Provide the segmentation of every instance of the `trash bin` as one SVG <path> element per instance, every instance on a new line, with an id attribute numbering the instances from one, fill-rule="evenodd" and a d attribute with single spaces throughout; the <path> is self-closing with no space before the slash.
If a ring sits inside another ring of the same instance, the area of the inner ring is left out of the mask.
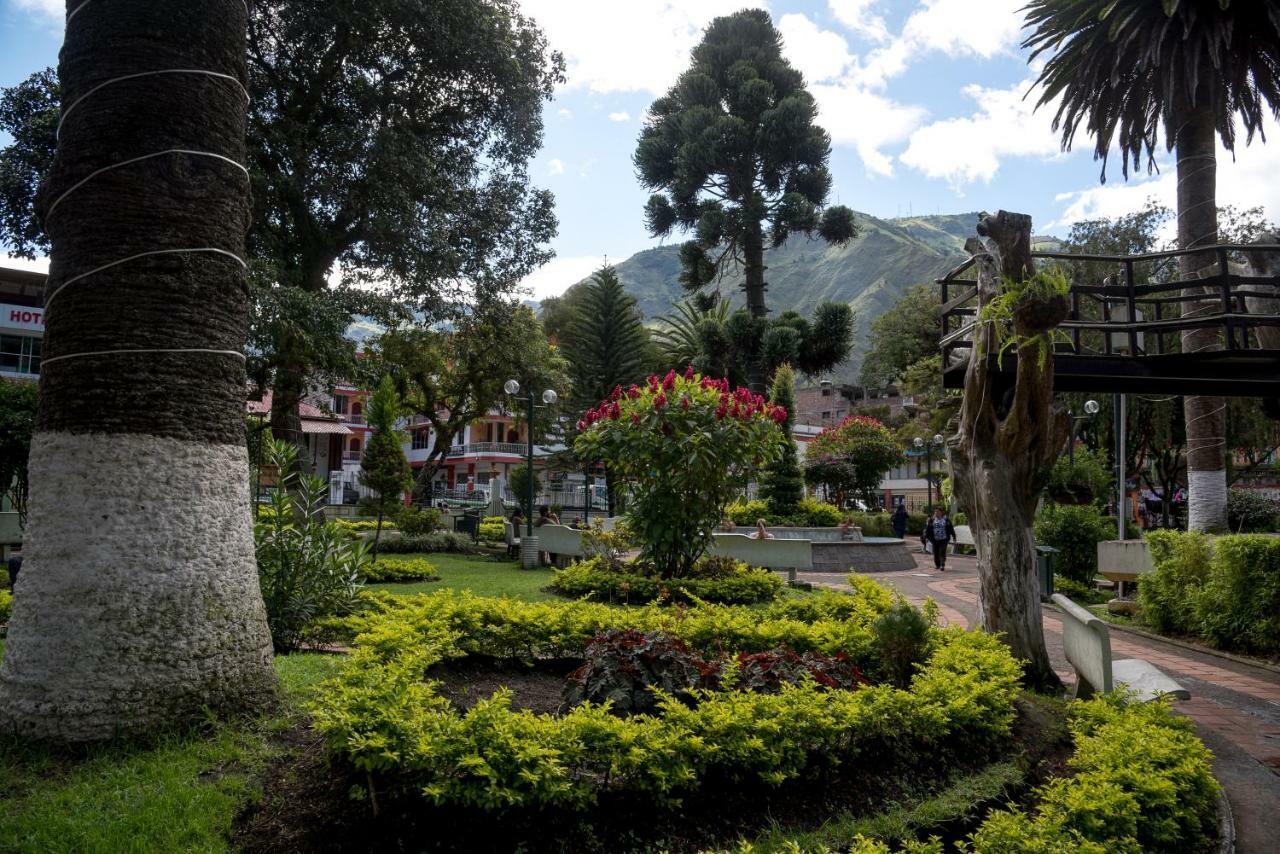
<path id="1" fill-rule="evenodd" d="M 478 536 L 480 521 L 480 513 L 472 511 L 466 511 L 459 516 L 455 517 L 454 524 L 454 530 L 459 533 L 468 534 L 474 541 L 478 541 Z"/>
<path id="2" fill-rule="evenodd" d="M 1041 600 L 1048 601 L 1054 593 L 1054 572 L 1055 556 L 1059 550 L 1048 545 L 1036 545 L 1036 551 Z"/>

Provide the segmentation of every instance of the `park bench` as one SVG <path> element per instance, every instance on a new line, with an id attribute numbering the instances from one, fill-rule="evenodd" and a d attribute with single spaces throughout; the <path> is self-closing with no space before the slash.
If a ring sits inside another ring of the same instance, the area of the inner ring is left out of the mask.
<path id="1" fill-rule="evenodd" d="M 1077 679 L 1073 697 L 1086 698 L 1095 693 L 1105 693 L 1122 686 L 1133 692 L 1144 702 L 1167 696 L 1182 700 L 1190 699 L 1190 693 L 1151 663 L 1141 659 L 1129 659 L 1113 660 L 1107 624 L 1087 610 L 1061 594 L 1055 594 L 1051 599 L 1061 609 L 1063 617 L 1063 641 L 1066 657 L 1076 672 Z"/>
<path id="2" fill-rule="evenodd" d="M 788 584 L 795 584 L 797 570 L 809 570 L 813 568 L 812 551 L 812 541 L 805 539 L 759 539 L 746 535 L 716 533 L 709 553 L 716 556 L 724 556 L 743 561 L 753 566 L 788 570 Z"/>
<path id="3" fill-rule="evenodd" d="M 971 527 L 967 525 L 955 525 L 955 531 L 956 535 L 951 544 L 951 548 L 952 554 L 959 554 L 961 548 L 970 549 L 975 549 L 976 547 L 972 532 Z"/>
<path id="4" fill-rule="evenodd" d="M 556 556 L 556 561 L 561 564 L 569 563 L 568 558 L 579 558 L 585 555 L 583 545 L 582 530 L 572 528 L 568 526 L 555 524 L 547 524 L 534 527 L 534 534 L 538 539 L 538 547 L 540 551 Z"/>

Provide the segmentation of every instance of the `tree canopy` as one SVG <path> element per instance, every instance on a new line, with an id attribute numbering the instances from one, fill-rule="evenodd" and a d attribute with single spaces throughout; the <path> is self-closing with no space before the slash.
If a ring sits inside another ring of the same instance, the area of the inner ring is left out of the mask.
<path id="1" fill-rule="evenodd" d="M 433 434 L 432 453 L 419 472 L 419 486 L 428 487 L 455 437 L 468 425 L 499 405 L 509 405 L 502 386 L 507 379 L 518 379 L 524 392 L 552 388 L 565 398 L 570 386 L 565 360 L 547 341 L 541 326 L 529 307 L 511 301 L 482 303 L 447 328 L 421 324 L 394 328 L 367 343 L 368 370 L 388 373 L 403 397 L 406 408 L 428 424 Z M 540 416 L 549 420 L 554 413 L 539 409 Z"/>
<path id="2" fill-rule="evenodd" d="M 633 159 L 644 188 L 655 191 L 646 204 L 646 224 L 654 236 L 667 236 L 676 228 L 696 236 L 681 247 L 682 285 L 695 292 L 717 282 L 731 263 L 744 268 L 747 316 L 739 325 L 757 324 L 748 334 L 738 334 L 739 341 L 750 345 L 752 384 L 762 388 L 766 369 L 756 361 L 767 341 L 763 321 L 767 313 L 763 256 L 766 242 L 776 248 L 794 234 L 816 235 L 831 244 L 843 244 L 857 235 L 853 212 L 845 206 L 825 207 L 832 181 L 827 165 L 830 149 L 830 135 L 816 124 L 817 104 L 805 88 L 803 76 L 783 58 L 781 37 L 765 10 L 747 10 L 713 20 L 692 55 L 691 64 L 667 94 L 653 101 Z M 847 352 L 848 342 L 830 341 L 840 352 L 837 364 Z"/>
<path id="3" fill-rule="evenodd" d="M 810 484 L 824 486 L 840 506 L 848 494 L 854 494 L 870 508 L 879 506 L 878 490 L 883 475 L 903 460 L 903 452 L 890 430 L 878 420 L 860 415 L 849 415 L 839 425 L 824 429 L 806 448 L 805 477 Z"/>
<path id="4" fill-rule="evenodd" d="M 605 263 L 592 277 L 577 296 L 568 328 L 561 341 L 562 352 L 568 363 L 573 385 L 574 411 L 581 411 L 608 395 L 616 385 L 627 386 L 645 378 L 654 359 L 651 343 L 634 298 L 624 291 L 614 267 Z"/>
<path id="5" fill-rule="evenodd" d="M 786 414 L 779 423 L 785 440 L 779 457 L 764 468 L 761 479 L 761 495 L 768 504 L 770 515 L 785 517 L 795 514 L 804 495 L 804 481 L 797 458 L 797 453 L 792 432 L 795 421 L 795 371 L 785 363 L 774 372 L 771 390 L 770 403 Z"/>
<path id="6" fill-rule="evenodd" d="M 922 284 L 910 288 L 886 311 L 871 323 L 868 350 L 863 360 L 859 378 L 862 384 L 874 388 L 883 388 L 902 379 L 914 363 L 940 353 L 941 323 L 940 299 L 936 288 Z"/>

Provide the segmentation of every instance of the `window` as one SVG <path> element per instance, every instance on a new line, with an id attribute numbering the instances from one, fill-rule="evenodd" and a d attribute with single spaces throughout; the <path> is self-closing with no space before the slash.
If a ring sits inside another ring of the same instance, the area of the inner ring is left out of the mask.
<path id="1" fill-rule="evenodd" d="M 430 441 L 430 431 L 426 429 L 419 429 L 412 432 L 411 450 L 425 450 L 429 447 Z"/>
<path id="2" fill-rule="evenodd" d="M 39 373 L 42 340 L 37 337 L 13 335 L 0 335 L 0 372 L 35 375 Z"/>
<path id="3" fill-rule="evenodd" d="M 333 410 L 336 414 L 343 415 L 347 413 L 348 409 L 348 397 L 345 395 L 335 395 L 334 399 Z"/>
<path id="4" fill-rule="evenodd" d="M 831 411 L 823 411 L 821 414 L 821 420 L 831 420 Z"/>
<path id="5" fill-rule="evenodd" d="M 832 389 L 828 388 L 823 388 L 821 392 L 823 397 L 829 397 L 832 393 Z"/>

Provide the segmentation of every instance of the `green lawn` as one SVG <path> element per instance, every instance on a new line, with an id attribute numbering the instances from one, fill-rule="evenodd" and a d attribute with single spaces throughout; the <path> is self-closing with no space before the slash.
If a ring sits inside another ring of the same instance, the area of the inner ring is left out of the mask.
<path id="1" fill-rule="evenodd" d="M 367 589 L 402 594 L 429 593 L 446 588 L 469 591 L 477 595 L 510 597 L 532 602 L 550 600 L 558 597 L 542 591 L 552 580 L 551 569 L 522 570 L 517 561 L 500 560 L 482 556 L 470 556 L 442 553 L 405 555 L 404 557 L 426 559 L 440 570 L 441 580 L 436 582 L 393 583 L 368 585 Z"/>
<path id="2" fill-rule="evenodd" d="M 279 713 L 255 720 L 208 724 L 184 733 L 170 734 L 149 745 L 121 744 L 94 748 L 77 757 L 63 755 L 0 738 L 0 852 L 209 852 L 230 850 L 228 841 L 234 816 L 261 791 L 256 776 L 281 749 L 272 737 L 298 722 L 301 705 L 318 682 L 335 671 L 341 659 L 335 655 L 299 654 L 275 659 L 285 698 Z"/>

